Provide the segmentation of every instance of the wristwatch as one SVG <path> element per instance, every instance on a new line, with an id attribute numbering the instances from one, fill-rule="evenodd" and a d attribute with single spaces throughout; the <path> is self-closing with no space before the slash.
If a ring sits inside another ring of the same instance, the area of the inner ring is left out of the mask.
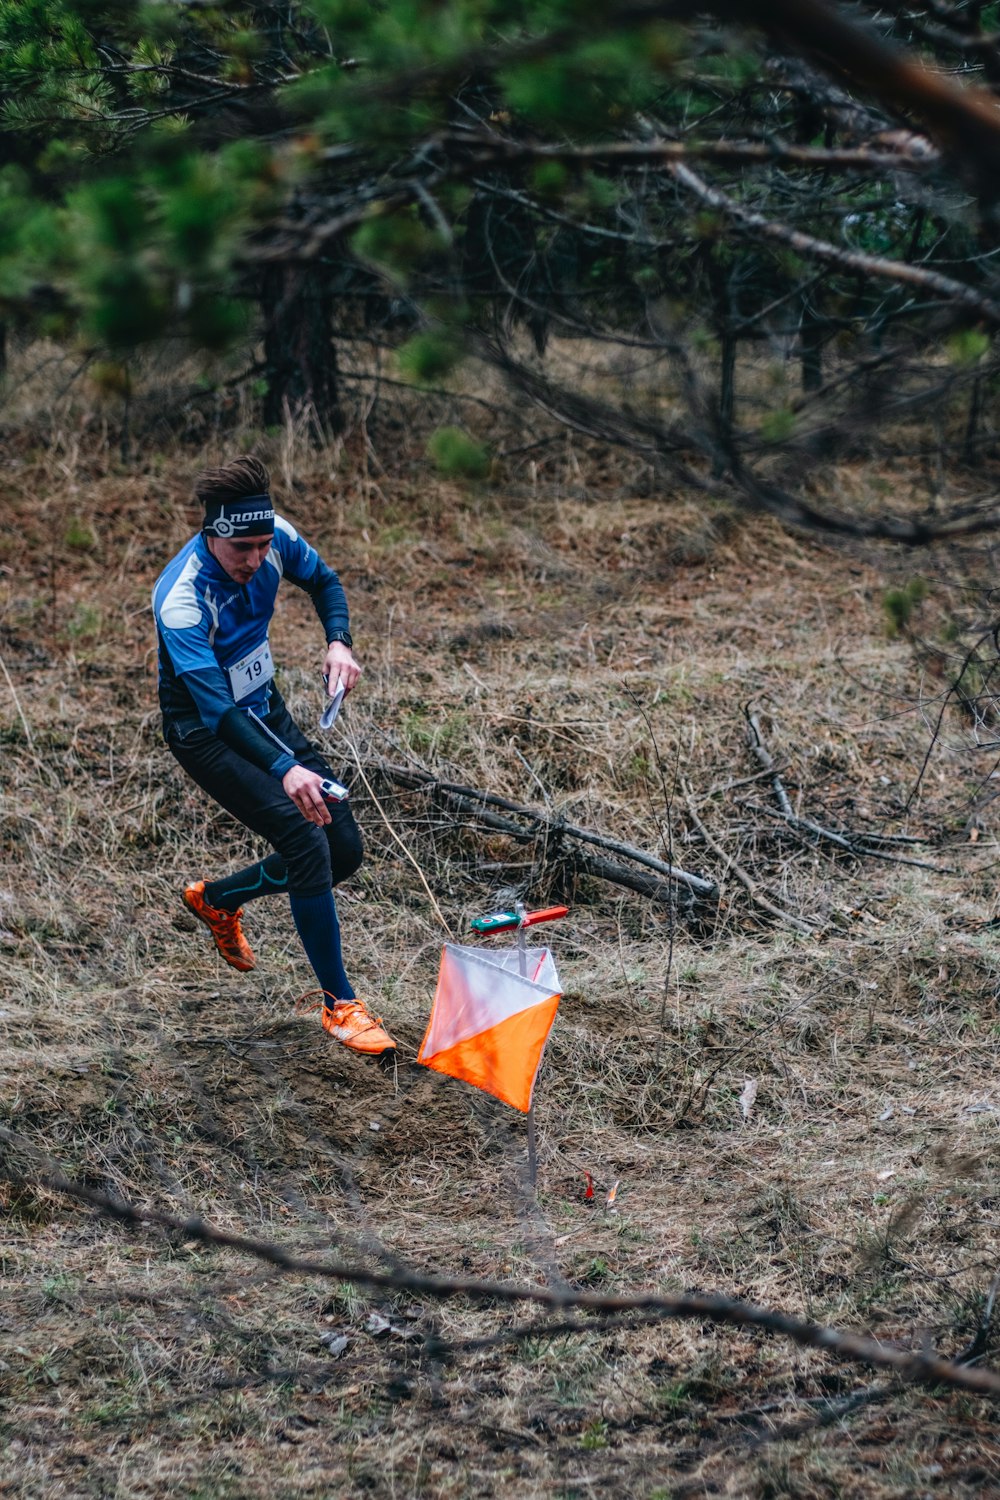
<path id="1" fill-rule="evenodd" d="M 328 644 L 339 643 L 345 644 L 349 649 L 353 649 L 353 638 L 349 630 L 343 629 L 331 633 L 328 639 Z"/>

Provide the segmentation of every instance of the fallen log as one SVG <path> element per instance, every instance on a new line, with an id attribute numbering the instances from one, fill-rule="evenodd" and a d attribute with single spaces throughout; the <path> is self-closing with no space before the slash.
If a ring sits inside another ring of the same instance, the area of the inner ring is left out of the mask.
<path id="1" fill-rule="evenodd" d="M 718 893 L 717 883 L 659 859 L 629 845 L 500 796 L 471 787 L 442 781 L 431 773 L 378 760 L 371 767 L 395 786 L 424 792 L 436 802 L 475 821 L 478 825 L 502 833 L 518 843 L 533 843 L 543 840 L 554 851 L 568 844 L 587 845 L 617 856 L 613 860 L 577 847 L 572 850 L 573 865 L 578 871 L 631 889 L 651 899 L 667 902 L 676 899 L 676 886 L 686 887 L 694 901 L 714 901 Z"/>

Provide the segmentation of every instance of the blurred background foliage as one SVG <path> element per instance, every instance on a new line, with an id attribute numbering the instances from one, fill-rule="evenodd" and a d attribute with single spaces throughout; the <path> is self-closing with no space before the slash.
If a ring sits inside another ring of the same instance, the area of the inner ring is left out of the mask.
<path id="1" fill-rule="evenodd" d="M 343 396 L 338 353 L 358 344 L 393 355 L 400 378 L 420 386 L 446 380 L 466 356 L 492 361 L 519 392 L 571 427 L 647 453 L 655 464 L 811 524 L 807 469 L 879 442 L 912 444 L 912 423 L 948 414 L 936 443 L 952 462 L 982 468 L 994 455 L 997 230 L 992 166 L 1000 151 L 998 6 L 960 1 L 907 8 L 865 6 L 617 4 L 462 0 L 323 0 L 279 5 L 32 0 L 0 4 L 0 310 L 5 338 L 59 339 L 111 370 L 150 346 L 247 353 L 245 377 L 267 424 L 305 411 L 320 433 L 336 429 Z M 622 379 L 563 385 L 545 357 L 555 341 L 622 352 Z"/>

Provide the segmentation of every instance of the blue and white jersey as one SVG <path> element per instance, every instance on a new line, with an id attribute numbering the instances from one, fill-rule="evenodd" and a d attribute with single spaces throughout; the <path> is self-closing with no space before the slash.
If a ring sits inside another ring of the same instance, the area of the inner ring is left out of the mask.
<path id="1" fill-rule="evenodd" d="M 275 515 L 273 543 L 262 564 L 247 585 L 233 581 L 211 553 L 202 534 L 193 537 L 169 563 L 154 586 L 152 600 L 159 647 L 159 697 L 166 732 L 172 724 L 184 732 L 200 723 L 215 733 L 224 715 L 234 708 L 262 719 L 267 713 L 272 694 L 273 664 L 270 657 L 269 630 L 279 584 L 285 576 L 309 594 L 328 635 L 348 628 L 348 607 L 340 580 L 288 521 Z M 279 774 L 278 763 L 270 768 Z"/>

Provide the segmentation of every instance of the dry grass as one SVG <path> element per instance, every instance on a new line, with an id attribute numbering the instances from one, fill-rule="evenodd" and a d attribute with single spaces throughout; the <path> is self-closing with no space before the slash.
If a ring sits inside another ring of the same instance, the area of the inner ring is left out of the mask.
<path id="1" fill-rule="evenodd" d="M 89 440 L 9 441 L 18 520 L 0 573 L 0 729 L 5 749 L 0 953 L 2 1118 L 90 1184 L 314 1254 L 495 1278 L 561 1279 L 600 1290 L 710 1288 L 903 1343 L 957 1353 L 974 1339 L 998 1259 L 998 966 L 991 931 L 997 839 L 989 806 L 966 829 L 982 770 L 955 715 L 905 822 L 902 815 L 927 741 L 913 648 L 886 638 L 881 596 L 895 560 L 824 548 L 676 497 L 597 483 L 608 458 L 565 444 L 538 466 L 473 493 L 429 478 L 416 447 L 373 423 L 328 452 L 312 454 L 293 430 L 259 440 L 286 488 L 285 507 L 343 572 L 366 674 L 335 741 L 369 845 L 366 866 L 339 903 L 352 977 L 404 1042 L 395 1081 L 332 1046 L 292 1004 L 311 983 L 283 903 L 257 903 L 248 920 L 260 968 L 242 977 L 218 964 L 177 903 L 181 882 L 249 857 L 253 844 L 186 784 L 158 739 L 147 592 L 160 563 L 188 534 L 187 480 L 222 444 L 124 464 Z M 31 1496 L 553 1495 L 980 1496 L 997 1490 L 1000 1456 L 986 1403 L 908 1389 L 760 1335 L 667 1324 L 554 1336 L 430 1358 L 422 1340 L 367 1332 L 370 1311 L 459 1345 L 511 1327 L 510 1311 L 389 1299 L 266 1271 L 228 1251 L 108 1224 L 40 1189 L 3 1189 L 0 1494 Z M 538 1086 L 538 1200 L 524 1195 L 521 1117 L 411 1063 L 429 1007 L 443 931 L 402 839 L 455 934 L 506 885 L 537 903 L 569 894 L 573 914 L 553 936 L 566 993 Z M 683 775 L 705 827 L 780 905 L 816 924 L 808 937 L 768 922 L 730 878 L 714 920 L 694 926 L 528 847 L 447 820 L 424 796 L 396 791 L 376 765 L 405 758 L 648 849 L 718 878 L 725 872 L 693 831 L 678 785 Z M 845 860 L 802 844 L 765 813 L 772 801 L 742 738 L 745 703 L 753 701 L 792 798 L 810 818 L 925 837 L 921 854 L 957 874 Z M 274 632 L 286 696 L 307 724 L 317 713 L 318 640 L 304 601 L 286 597 Z M 613 1214 L 582 1200 L 584 1172 L 620 1190 Z M 989 559 L 955 555 L 939 564 L 968 581 Z M 944 622 L 940 591 L 925 607 L 928 631 Z M 738 1104 L 746 1079 L 758 1085 L 749 1119 Z M 333 1359 L 322 1336 L 344 1332 L 348 1347 Z"/>

